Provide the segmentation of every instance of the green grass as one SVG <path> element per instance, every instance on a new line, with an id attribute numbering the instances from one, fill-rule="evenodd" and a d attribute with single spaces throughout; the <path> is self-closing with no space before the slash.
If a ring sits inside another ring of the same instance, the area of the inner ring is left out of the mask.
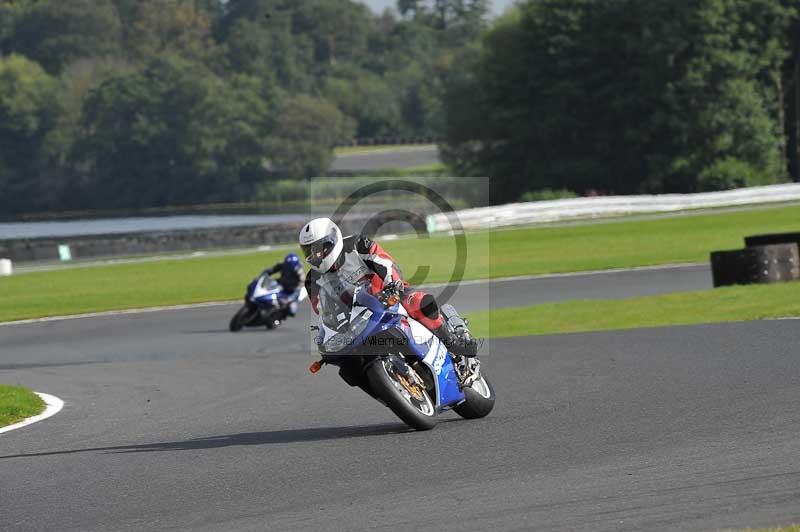
<path id="1" fill-rule="evenodd" d="M 584 271 L 671 263 L 706 262 L 711 250 L 743 247 L 743 236 L 751 234 L 800 230 L 800 206 L 771 209 L 683 216 L 671 218 L 557 227 L 545 227 L 476 233 L 468 236 L 465 279 L 479 279 L 531 274 Z M 23 274 L 0 279 L 0 321 L 89 312 L 236 299 L 243 295 L 246 282 L 266 266 L 271 265 L 284 255 L 284 250 L 263 253 L 107 266 Z M 453 237 L 388 241 L 383 244 L 402 267 L 407 277 L 418 283 L 422 279 L 412 276 L 420 264 L 430 266 L 425 282 L 449 281 L 453 270 L 456 246 Z"/>
<path id="2" fill-rule="evenodd" d="M 785 527 L 772 528 L 754 529 L 744 529 L 739 532 L 800 532 L 800 525 L 790 525 Z"/>
<path id="3" fill-rule="evenodd" d="M 0 279 L 0 321 L 91 312 L 114 309 L 126 309 L 233 299 L 243 296 L 247 282 L 262 269 L 273 264 L 287 252 L 276 251 L 256 254 L 129 264 L 32 273 Z"/>
<path id="4" fill-rule="evenodd" d="M 800 206 L 782 208 L 690 215 L 643 221 L 631 221 L 562 227 L 524 229 L 494 233 L 491 242 L 491 277 L 518 275 L 525 268 L 530 273 L 566 272 L 664 264 L 708 261 L 710 251 L 743 248 L 743 236 L 762 233 L 800 231 Z"/>
<path id="5" fill-rule="evenodd" d="M 0 427 L 7 426 L 32 416 L 40 414 L 45 408 L 45 404 L 40 397 L 35 394 L 29 389 L 20 387 L 4 385 L 0 385 Z"/>
<path id="6" fill-rule="evenodd" d="M 586 300 L 547 304 L 520 308 L 507 308 L 469 314 L 471 331 L 478 337 L 503 337 L 597 331 L 634 328 L 742 321 L 800 316 L 800 281 L 778 284 L 729 287 L 711 290 L 618 300 Z"/>
<path id="7" fill-rule="evenodd" d="M 409 149 L 430 148 L 435 148 L 436 144 L 410 144 L 406 145 L 371 145 L 349 146 L 338 147 L 334 149 L 334 153 L 338 156 L 356 153 L 371 152 L 401 151 Z"/>
<path id="8" fill-rule="evenodd" d="M 425 177 L 453 175 L 443 163 L 435 163 L 434 164 L 413 166 L 395 169 L 381 169 L 368 172 L 371 177 L 389 177 L 402 178 Z"/>

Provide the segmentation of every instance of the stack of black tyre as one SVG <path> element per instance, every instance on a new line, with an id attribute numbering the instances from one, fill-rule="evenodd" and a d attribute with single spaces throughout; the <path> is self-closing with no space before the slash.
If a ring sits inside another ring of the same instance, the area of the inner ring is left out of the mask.
<path id="1" fill-rule="evenodd" d="M 711 263 L 714 287 L 719 287 L 740 284 L 771 283 L 800 280 L 800 232 L 749 236 L 745 238 L 746 249 L 711 252 Z"/>

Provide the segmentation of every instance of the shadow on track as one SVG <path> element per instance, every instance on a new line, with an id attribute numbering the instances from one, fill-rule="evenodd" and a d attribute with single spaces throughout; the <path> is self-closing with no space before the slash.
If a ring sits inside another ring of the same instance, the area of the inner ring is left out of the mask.
<path id="1" fill-rule="evenodd" d="M 377 424 L 379 425 L 340 427 L 329 427 L 232 434 L 228 435 L 214 436 L 181 441 L 119 446 L 89 448 L 0 456 L 0 460 L 5 459 L 73 454 L 92 452 L 121 453 L 131 453 L 165 451 L 178 451 L 211 449 L 247 445 L 265 445 L 345 439 L 406 433 L 413 431 L 403 424 Z"/>
<path id="2" fill-rule="evenodd" d="M 184 330 L 179 332 L 185 335 L 208 334 L 216 334 L 235 335 L 259 333 L 264 335 L 273 334 L 283 329 L 286 329 L 286 325 L 284 324 L 276 328 L 271 330 L 261 326 L 248 327 L 234 333 L 233 333 L 226 328 L 199 330 Z"/>
<path id="3" fill-rule="evenodd" d="M 226 334 L 231 335 L 232 333 L 226 328 L 218 328 L 220 329 L 196 330 L 187 330 L 181 331 L 181 334 L 189 335 L 198 334 Z M 243 330 L 238 332 L 244 332 Z"/>

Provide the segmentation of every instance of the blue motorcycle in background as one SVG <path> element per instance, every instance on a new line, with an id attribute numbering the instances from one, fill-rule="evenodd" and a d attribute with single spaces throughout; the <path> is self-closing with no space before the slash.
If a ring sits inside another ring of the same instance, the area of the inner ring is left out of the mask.
<path id="1" fill-rule="evenodd" d="M 248 286 L 244 301 L 244 305 L 238 310 L 229 323 L 230 332 L 236 332 L 245 327 L 251 327 L 264 326 L 268 329 L 275 329 L 286 317 L 287 302 L 291 295 L 286 293 L 280 283 L 271 278 L 268 274 L 264 273 L 252 281 Z"/>
<path id="2" fill-rule="evenodd" d="M 434 428 L 438 414 L 450 409 L 465 418 L 480 418 L 488 415 L 494 406 L 495 396 L 493 387 L 482 371 L 479 359 L 462 357 L 451 354 L 440 340 L 421 324 L 409 317 L 399 301 L 398 294 L 386 291 L 377 297 L 370 294 L 363 283 L 352 292 L 352 308 L 342 302 L 341 285 L 330 290 L 323 284 L 320 291 L 320 322 L 316 341 L 321 358 L 309 368 L 314 374 L 325 364 L 338 366 L 340 375 L 350 386 L 357 386 L 388 407 L 409 426 L 419 431 Z M 451 320 L 460 320 L 452 306 L 443 305 L 441 309 L 451 327 Z"/>

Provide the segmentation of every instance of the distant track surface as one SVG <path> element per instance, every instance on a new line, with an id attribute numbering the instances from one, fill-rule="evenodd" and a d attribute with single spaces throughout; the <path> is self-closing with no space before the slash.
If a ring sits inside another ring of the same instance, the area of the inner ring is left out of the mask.
<path id="1" fill-rule="evenodd" d="M 279 223 L 302 222 L 307 219 L 306 214 L 292 214 L 262 215 L 182 215 L 116 218 L 110 219 L 30 222 L 0 222 L 0 239 L 10 239 L 99 235 L 151 231 L 166 231 Z M 358 152 L 337 156 L 330 169 L 338 172 L 355 171 L 360 172 L 385 169 L 398 169 L 435 164 L 439 162 L 438 148 L 429 146 L 413 147 L 399 147 L 387 150 Z"/>
<path id="2" fill-rule="evenodd" d="M 409 167 L 433 165 L 440 162 L 438 148 L 426 146 L 422 147 L 406 148 L 401 147 L 395 150 L 390 149 L 378 151 L 366 151 L 339 155 L 332 164 L 330 170 L 339 172 L 350 171 L 362 172 L 372 170 L 409 168 Z"/>
<path id="3" fill-rule="evenodd" d="M 0 531 L 94 531 L 431 530 L 709 530 L 800 521 L 800 360 L 796 353 L 798 322 L 762 322 L 494 340 L 485 347 L 485 368 L 499 392 L 496 410 L 485 420 L 465 421 L 448 413 L 433 432 L 410 433 L 386 408 L 342 382 L 330 367 L 313 377 L 305 370 L 312 359 L 306 319 L 298 318 L 275 331 L 251 330 L 232 335 L 225 330 L 233 306 L 0 327 L 0 381 L 23 384 L 58 395 L 67 403 L 62 413 L 42 423 L 0 436 Z M 650 271 L 651 284 L 639 272 L 554 278 L 462 287 L 455 300 L 461 308 L 525 304 L 593 290 L 592 297 L 627 296 L 640 289 L 691 289 L 708 282 L 707 268 Z"/>

